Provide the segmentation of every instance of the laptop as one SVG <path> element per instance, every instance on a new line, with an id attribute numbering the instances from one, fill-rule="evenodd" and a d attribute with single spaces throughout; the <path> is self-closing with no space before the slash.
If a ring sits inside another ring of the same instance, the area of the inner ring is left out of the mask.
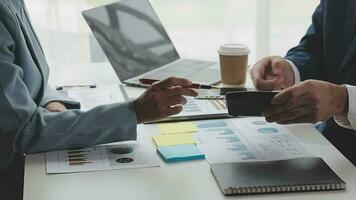
<path id="1" fill-rule="evenodd" d="M 131 85 L 140 86 L 145 86 L 139 83 L 139 79 L 144 78 L 148 78 L 161 80 L 172 76 L 186 78 L 201 84 L 214 84 L 220 82 L 220 73 L 218 64 L 214 62 L 188 59 L 182 59 L 179 55 L 153 8 L 148 0 L 122 0 L 118 2 L 84 11 L 82 13 L 97 40 L 100 45 L 121 82 Z"/>

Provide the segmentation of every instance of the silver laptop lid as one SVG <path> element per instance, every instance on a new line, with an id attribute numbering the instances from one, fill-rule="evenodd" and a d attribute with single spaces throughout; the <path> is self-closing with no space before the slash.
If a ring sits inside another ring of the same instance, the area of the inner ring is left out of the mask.
<path id="1" fill-rule="evenodd" d="M 115 71 L 120 80 L 123 82 L 128 79 L 142 74 L 172 62 L 179 59 L 179 55 L 155 12 L 152 6 L 148 0 L 122 0 L 118 2 L 100 7 L 94 8 L 83 12 L 83 15 L 97 40 Z"/>

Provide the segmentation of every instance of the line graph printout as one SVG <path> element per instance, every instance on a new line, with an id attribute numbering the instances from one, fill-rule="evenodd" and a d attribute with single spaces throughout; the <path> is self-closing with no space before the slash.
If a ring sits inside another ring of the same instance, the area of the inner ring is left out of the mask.
<path id="1" fill-rule="evenodd" d="M 206 154 L 207 160 L 211 163 L 237 162 L 254 161 L 260 161 L 284 159 L 307 156 L 309 154 L 305 148 L 300 143 L 296 137 L 283 126 L 268 123 L 262 118 L 239 118 L 235 119 L 213 120 L 200 121 L 196 122 L 199 131 L 196 136 L 199 148 Z"/>

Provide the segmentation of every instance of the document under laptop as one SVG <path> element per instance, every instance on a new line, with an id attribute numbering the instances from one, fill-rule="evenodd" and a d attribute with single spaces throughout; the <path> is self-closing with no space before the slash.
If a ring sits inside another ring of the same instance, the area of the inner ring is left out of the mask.
<path id="1" fill-rule="evenodd" d="M 83 15 L 97 40 L 107 57 L 121 82 L 138 86 L 142 86 L 139 82 L 139 78 L 151 78 L 161 80 L 172 76 L 186 78 L 198 83 L 205 84 L 214 84 L 220 82 L 220 74 L 219 67 L 216 62 L 185 59 L 181 59 L 172 42 L 160 21 L 152 6 L 148 0 L 121 0 L 121 1 L 111 4 L 91 9 L 83 12 Z"/>
<path id="2" fill-rule="evenodd" d="M 113 85 L 104 85 L 93 88 L 77 88 L 64 90 L 61 92 L 63 92 L 69 97 L 81 103 L 81 110 L 86 111 L 98 106 L 116 103 L 119 103 L 124 102 L 129 100 L 129 98 L 123 86 L 121 85 L 115 84 L 111 84 Z"/>

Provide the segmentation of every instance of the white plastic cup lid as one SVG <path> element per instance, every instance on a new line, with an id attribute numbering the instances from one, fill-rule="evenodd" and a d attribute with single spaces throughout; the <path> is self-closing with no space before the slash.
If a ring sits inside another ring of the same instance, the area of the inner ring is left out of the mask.
<path id="1" fill-rule="evenodd" d="M 233 56 L 237 56 L 248 55 L 250 52 L 250 50 L 246 45 L 242 44 L 237 44 L 231 43 L 233 44 L 227 44 L 221 45 L 218 51 L 218 52 L 220 55 Z"/>

